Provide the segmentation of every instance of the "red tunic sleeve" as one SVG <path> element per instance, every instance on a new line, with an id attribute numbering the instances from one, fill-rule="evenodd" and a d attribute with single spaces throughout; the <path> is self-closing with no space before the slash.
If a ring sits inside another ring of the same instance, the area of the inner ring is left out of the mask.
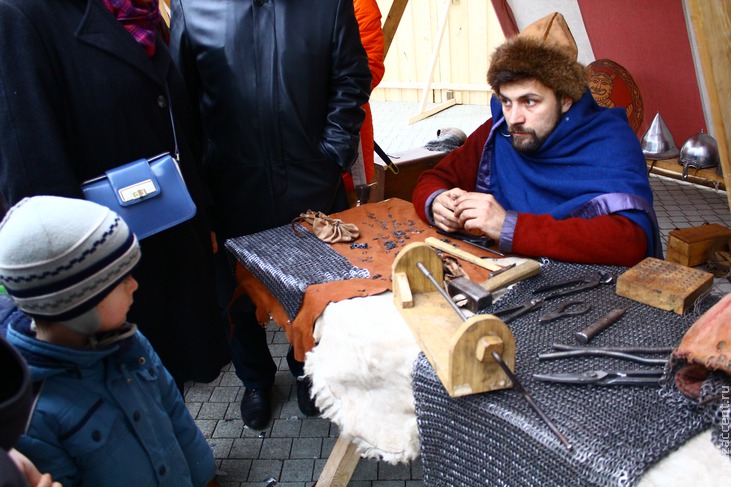
<path id="1" fill-rule="evenodd" d="M 419 217 L 428 222 L 425 205 L 430 196 L 435 192 L 458 188 L 470 192 L 475 190 L 479 165 L 484 147 L 492 125 L 492 120 L 490 119 L 479 127 L 468 137 L 463 145 L 451 152 L 433 168 L 423 172 L 417 181 L 412 197 L 412 201 Z"/>
<path id="2" fill-rule="evenodd" d="M 547 214 L 542 215 L 519 213 L 513 237 L 512 252 L 520 255 L 550 258 L 569 262 L 617 265 L 630 267 L 638 263 L 645 257 L 647 238 L 641 227 L 622 215 L 603 215 L 589 219 L 573 218 L 558 220 Z"/>

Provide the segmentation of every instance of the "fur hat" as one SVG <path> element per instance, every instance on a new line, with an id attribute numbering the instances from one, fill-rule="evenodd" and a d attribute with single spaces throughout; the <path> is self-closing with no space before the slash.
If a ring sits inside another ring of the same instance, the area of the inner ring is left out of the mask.
<path id="1" fill-rule="evenodd" d="M 499 91 L 500 85 L 507 82 L 518 81 L 529 78 L 536 79 L 560 95 L 566 95 L 576 101 L 584 94 L 588 83 L 588 75 L 585 67 L 577 62 L 578 50 L 573 37 L 561 13 L 554 12 L 528 26 L 519 34 L 498 47 L 493 54 L 487 76 L 487 81 L 495 91 Z"/>
<path id="2" fill-rule="evenodd" d="M 95 307 L 118 283 L 128 275 L 140 259 L 140 251 L 136 236 L 119 216 L 108 208 L 89 201 L 51 196 L 37 196 L 24 199 L 10 209 L 0 225 L 0 282 L 22 311 L 35 318 L 61 323 L 77 332 L 90 335 L 99 330 L 99 321 Z"/>

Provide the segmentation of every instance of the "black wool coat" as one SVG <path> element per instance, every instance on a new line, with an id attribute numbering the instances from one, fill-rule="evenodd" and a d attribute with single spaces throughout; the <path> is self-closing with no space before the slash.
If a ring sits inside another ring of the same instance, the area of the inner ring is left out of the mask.
<path id="1" fill-rule="evenodd" d="M 189 137 L 189 99 L 181 76 L 171 59 L 162 37 L 158 36 L 155 56 L 150 57 L 99 0 L 0 0 L 0 189 L 10 205 L 27 196 L 47 194 L 81 198 L 80 182 L 100 175 L 108 169 L 133 160 L 175 150 L 170 105 L 175 118 L 174 128 L 180 153 L 181 170 L 199 211 L 194 219 L 141 241 L 142 260 L 134 274 L 140 285 L 129 317 L 147 336 L 178 383 L 192 379 L 206 381 L 214 379 L 229 359 L 222 315 L 215 294 L 209 226 L 206 215 L 207 193 L 201 179 L 196 141 Z"/>

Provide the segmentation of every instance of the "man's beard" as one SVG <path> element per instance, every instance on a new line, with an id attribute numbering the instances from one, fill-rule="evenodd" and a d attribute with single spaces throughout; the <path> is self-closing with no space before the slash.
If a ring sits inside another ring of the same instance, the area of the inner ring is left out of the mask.
<path id="1" fill-rule="evenodd" d="M 540 138 L 534 130 L 525 128 L 523 125 L 517 125 L 509 128 L 509 131 L 512 136 L 510 140 L 512 146 L 516 152 L 529 154 L 537 152 L 543 144 L 550 136 L 558 125 L 563 114 L 560 103 L 557 106 L 557 111 L 555 115 L 554 123 L 550 130 Z M 521 133 L 521 136 L 516 137 L 515 132 Z"/>
<path id="2" fill-rule="evenodd" d="M 539 150 L 543 143 L 550 134 L 550 133 L 543 137 L 538 137 L 534 130 L 525 129 L 523 126 L 519 125 L 510 129 L 511 136 L 511 144 L 515 151 L 521 153 L 533 153 Z M 519 132 L 522 134 L 518 137 L 514 136 L 514 132 Z"/>

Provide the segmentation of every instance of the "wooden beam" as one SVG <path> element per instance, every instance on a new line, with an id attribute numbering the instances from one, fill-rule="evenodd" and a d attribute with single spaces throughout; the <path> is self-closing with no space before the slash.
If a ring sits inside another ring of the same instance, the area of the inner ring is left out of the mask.
<path id="1" fill-rule="evenodd" d="M 408 120 L 408 124 L 411 125 L 419 121 L 429 117 L 452 106 L 456 105 L 456 101 L 455 97 L 445 101 L 428 109 L 429 110 L 424 109 L 412 116 Z"/>
<path id="2" fill-rule="evenodd" d="M 316 483 L 317 487 L 347 487 L 352 474 L 358 463 L 360 458 L 356 451 L 356 445 L 343 437 L 339 437 Z"/>
<path id="3" fill-rule="evenodd" d="M 170 0 L 165 0 L 159 4 L 159 9 L 163 20 L 168 28 L 170 27 Z"/>
<path id="4" fill-rule="evenodd" d="M 731 65 L 729 61 L 731 57 L 731 2 L 723 1 L 687 0 L 698 49 L 702 72 L 708 94 L 711 114 L 713 119 L 714 135 L 718 144 L 721 165 L 726 188 L 731 188 Z M 731 190 L 726 197 L 731 209 Z"/>
<path id="5" fill-rule="evenodd" d="M 439 29 L 438 39 L 433 51 L 428 73 L 425 80 L 420 100 L 420 105 L 416 114 L 409 119 L 409 124 L 412 124 L 420 120 L 449 107 L 456 103 L 455 99 L 448 100 L 427 112 L 426 105 L 431 88 L 432 80 L 444 35 L 448 22 L 450 8 L 452 4 L 451 0 L 446 0 Z"/>
<path id="6" fill-rule="evenodd" d="M 392 4 L 383 26 L 384 42 L 384 60 L 388 52 L 391 44 L 396 32 L 404 11 L 408 3 L 408 0 L 394 0 Z"/>

